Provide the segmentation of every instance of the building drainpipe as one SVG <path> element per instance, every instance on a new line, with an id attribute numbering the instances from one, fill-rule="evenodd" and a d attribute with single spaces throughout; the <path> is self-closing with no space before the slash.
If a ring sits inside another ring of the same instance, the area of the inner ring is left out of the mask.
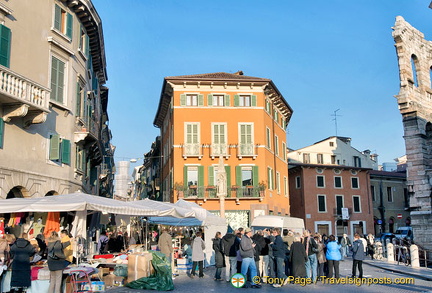
<path id="1" fill-rule="evenodd" d="M 380 199 L 380 205 L 378 208 L 378 209 L 380 213 L 381 221 L 382 221 L 381 228 L 382 231 L 380 232 L 384 233 L 385 231 L 385 211 L 383 195 L 382 179 L 380 179 L 379 189 Z"/>

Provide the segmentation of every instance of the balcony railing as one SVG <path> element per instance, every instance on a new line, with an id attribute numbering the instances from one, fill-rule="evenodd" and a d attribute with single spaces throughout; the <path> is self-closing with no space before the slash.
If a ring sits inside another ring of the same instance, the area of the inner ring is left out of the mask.
<path id="1" fill-rule="evenodd" d="M 228 155 L 228 145 L 226 144 L 211 144 L 211 156 L 213 157 L 217 157 L 221 155 L 225 156 Z"/>
<path id="2" fill-rule="evenodd" d="M 23 103 L 29 105 L 30 109 L 34 108 L 42 110 L 49 111 L 50 90 L 10 70 L 10 69 L 0 65 L 0 94 L 4 95 L 0 98 L 0 102 L 11 103 Z"/>
<path id="3" fill-rule="evenodd" d="M 226 199 L 242 199 L 240 198 L 247 199 L 256 198 L 258 199 L 264 197 L 264 192 L 261 188 L 253 186 L 243 186 L 239 187 L 235 186 L 231 186 L 233 187 L 228 187 Z M 216 187 L 212 186 L 191 186 L 183 191 L 184 198 L 192 198 L 213 199 L 218 199 Z"/>
<path id="4" fill-rule="evenodd" d="M 186 157 L 191 156 L 200 157 L 202 156 L 201 151 L 201 144 L 197 143 L 191 143 L 189 144 L 184 144 L 183 147 L 183 156 Z"/>
<path id="5" fill-rule="evenodd" d="M 250 143 L 248 144 L 239 144 L 238 147 L 238 157 L 240 157 L 240 158 L 244 156 L 251 156 L 255 157 L 256 156 L 255 153 L 254 144 Z"/>

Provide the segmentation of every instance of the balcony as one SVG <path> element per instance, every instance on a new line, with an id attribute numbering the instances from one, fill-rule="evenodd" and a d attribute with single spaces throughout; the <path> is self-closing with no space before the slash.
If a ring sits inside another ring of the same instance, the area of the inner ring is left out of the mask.
<path id="1" fill-rule="evenodd" d="M 215 157 L 224 156 L 228 156 L 228 145 L 226 144 L 211 144 L 211 156 L 213 160 Z"/>
<path id="2" fill-rule="evenodd" d="M 200 160 L 202 158 L 201 145 L 202 144 L 197 143 L 187 143 L 183 145 L 183 158 L 192 157 L 199 157 Z"/>
<path id="3" fill-rule="evenodd" d="M 342 212 L 341 208 L 334 208 L 333 211 L 333 215 L 338 219 L 342 219 Z M 348 208 L 348 215 L 351 216 L 352 214 L 352 208 Z"/>
<path id="4" fill-rule="evenodd" d="M 79 130 L 74 133 L 74 142 L 77 143 L 85 140 L 89 142 L 94 142 L 98 140 L 100 131 L 99 123 L 95 120 L 95 117 L 76 117 L 76 123 L 78 126 Z"/>
<path id="5" fill-rule="evenodd" d="M 261 201 L 264 196 L 264 192 L 261 187 L 249 186 L 243 186 L 239 187 L 235 186 L 230 186 L 232 187 L 228 187 L 227 196 L 224 198 L 228 200 L 231 199 L 237 199 L 235 200 L 244 199 L 258 199 Z M 214 199 L 220 199 L 217 195 L 217 188 L 214 186 L 199 186 L 191 185 L 183 191 L 184 198 L 209 200 Z"/>
<path id="6" fill-rule="evenodd" d="M 8 122 L 15 117 L 24 117 L 24 125 L 27 127 L 31 125 L 45 122 L 49 112 L 50 90 L 10 70 L 10 69 L 0 65 L 0 105 L 3 110 L 3 121 Z"/>
<path id="7" fill-rule="evenodd" d="M 240 160 L 243 157 L 253 157 L 254 160 L 256 157 L 255 151 L 255 147 L 253 143 L 245 143 L 243 144 L 239 144 L 237 148 L 237 152 L 238 152 L 237 156 L 238 156 Z"/>

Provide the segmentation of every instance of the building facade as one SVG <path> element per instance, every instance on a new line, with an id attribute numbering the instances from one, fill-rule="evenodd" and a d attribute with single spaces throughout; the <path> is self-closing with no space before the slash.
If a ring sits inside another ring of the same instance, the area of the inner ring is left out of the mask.
<path id="1" fill-rule="evenodd" d="M 397 98 L 398 106 L 403 119 L 404 135 L 407 160 L 407 185 L 409 197 L 411 222 L 413 233 L 417 243 L 430 250 L 432 246 L 432 204 L 431 194 L 432 190 L 432 119 L 431 115 L 432 109 L 432 80 L 431 75 L 432 57 L 430 53 L 432 49 L 432 43 L 424 39 L 424 34 L 413 27 L 400 16 L 397 16 L 393 32 L 399 67 L 400 89 Z"/>
<path id="2" fill-rule="evenodd" d="M 318 142 L 312 145 L 296 150 L 289 151 L 288 156 L 288 162 L 291 163 L 317 164 L 334 165 L 340 165 L 374 169 L 377 170 L 378 166 L 377 155 L 372 153 L 368 150 L 361 152 L 351 146 L 351 138 L 348 137 L 332 136 Z"/>
<path id="3" fill-rule="evenodd" d="M 370 169 L 354 167 L 320 164 L 307 164 L 299 163 L 297 164 L 290 164 L 289 175 L 290 196 L 291 208 L 291 216 L 305 219 L 305 228 L 319 233 L 329 235 L 341 236 L 345 233 L 352 238 L 356 231 L 362 234 L 373 233 L 374 226 L 373 221 L 373 205 L 371 200 L 369 175 Z"/>
<path id="4" fill-rule="evenodd" d="M 161 129 L 161 177 L 163 200 L 174 202 L 181 198 L 193 201 L 210 211 L 220 211 L 220 200 L 217 196 L 216 178 L 219 160 L 223 158 L 227 179 L 227 195 L 225 199 L 225 215 L 229 223 L 235 227 L 248 225 L 255 216 L 263 214 L 289 215 L 288 174 L 286 151 L 286 128 L 293 111 L 270 79 L 245 76 L 241 71 L 234 74 L 226 73 L 217 73 L 170 77 L 165 78 L 154 125 Z"/>
<path id="5" fill-rule="evenodd" d="M 70 193 L 79 190 L 84 192 L 106 196 L 112 196 L 112 173 L 114 149 L 110 143 L 111 135 L 107 122 L 108 89 L 104 85 L 107 79 L 103 35 L 101 21 L 90 0 L 69 1 L 41 0 L 8 1 L 0 0 L 0 77 L 0 198 L 31 197 Z"/>
<path id="6" fill-rule="evenodd" d="M 375 235 L 381 233 L 395 233 L 398 227 L 409 226 L 411 222 L 409 207 L 409 201 L 408 192 L 406 186 L 406 172 L 391 172 L 370 170 L 371 195 L 374 211 L 374 227 Z"/>

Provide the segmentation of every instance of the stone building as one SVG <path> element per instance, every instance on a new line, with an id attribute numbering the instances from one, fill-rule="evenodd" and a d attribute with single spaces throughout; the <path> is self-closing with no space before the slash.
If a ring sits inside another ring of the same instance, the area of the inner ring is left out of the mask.
<path id="1" fill-rule="evenodd" d="M 112 175 L 114 147 L 110 144 L 111 136 L 107 121 L 108 90 L 104 85 L 107 79 L 103 32 L 101 20 L 90 0 L 80 0 L 76 1 L 34 0 L 10 1 L 0 0 L 0 199 L 19 197 L 39 197 L 51 195 L 72 193 L 80 189 L 84 192 L 106 196 L 112 196 Z"/>
<path id="2" fill-rule="evenodd" d="M 432 211 L 431 207 L 432 161 L 432 87 L 431 83 L 432 49 L 432 43 L 424 39 L 424 34 L 413 27 L 400 16 L 397 16 L 393 32 L 399 65 L 400 85 L 400 93 L 396 96 L 400 112 L 402 114 L 407 158 L 407 187 L 409 196 L 411 221 L 416 242 L 428 249 L 432 249 Z"/>

